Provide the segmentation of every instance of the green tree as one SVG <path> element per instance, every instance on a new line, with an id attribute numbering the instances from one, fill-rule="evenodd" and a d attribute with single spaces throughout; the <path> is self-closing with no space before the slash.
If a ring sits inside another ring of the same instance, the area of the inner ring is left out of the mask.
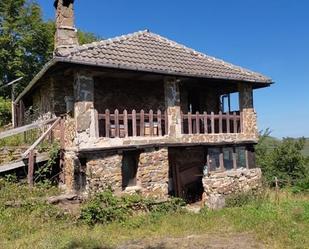
<path id="1" fill-rule="evenodd" d="M 1 0 L 0 3 L 0 86 L 9 82 L 19 77 L 25 77 L 18 85 L 16 90 L 18 94 L 24 88 L 47 61 L 51 59 L 54 47 L 54 38 L 55 26 L 53 21 L 43 21 L 41 8 L 36 2 L 29 0 Z M 85 33 L 79 30 L 78 35 L 81 44 L 88 43 L 99 39 L 93 33 Z M 6 98 L 10 97 L 10 88 L 0 88 L 0 95 Z"/>
<path id="2" fill-rule="evenodd" d="M 263 174 L 265 178 L 268 183 L 272 184 L 274 180 L 274 177 L 278 177 L 279 180 L 282 186 L 289 185 L 296 185 L 300 182 L 305 181 L 308 177 L 309 170 L 308 159 L 302 153 L 303 147 L 304 149 L 305 139 L 303 138 L 298 139 L 290 138 L 283 138 L 282 141 L 275 140 L 269 136 L 270 134 L 269 130 L 268 130 L 262 134 L 261 134 L 259 143 L 256 147 L 257 164 L 262 168 Z"/>

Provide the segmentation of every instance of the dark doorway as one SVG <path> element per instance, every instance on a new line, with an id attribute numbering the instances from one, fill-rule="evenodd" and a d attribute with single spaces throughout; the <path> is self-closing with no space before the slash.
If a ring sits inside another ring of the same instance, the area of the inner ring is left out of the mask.
<path id="1" fill-rule="evenodd" d="M 182 198 L 188 203 L 192 203 L 200 201 L 202 197 L 204 190 L 202 182 L 203 174 L 203 170 L 205 163 L 205 152 L 203 147 L 188 147 L 184 148 L 169 148 L 170 177 L 170 195 Z"/>

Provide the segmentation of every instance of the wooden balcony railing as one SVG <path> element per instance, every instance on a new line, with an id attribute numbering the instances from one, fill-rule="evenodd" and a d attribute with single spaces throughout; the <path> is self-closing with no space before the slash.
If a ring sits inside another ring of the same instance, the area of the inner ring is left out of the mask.
<path id="1" fill-rule="evenodd" d="M 99 124 L 99 137 L 116 138 L 116 137 L 120 138 L 140 136 L 163 136 L 167 134 L 168 127 L 167 126 L 167 116 L 166 112 L 162 112 L 158 109 L 155 113 L 152 109 L 148 113 L 143 110 L 137 113 L 135 109 L 130 113 L 125 109 L 121 114 L 117 109 L 112 113 L 107 109 L 104 114 L 98 114 Z"/>
<path id="2" fill-rule="evenodd" d="M 205 112 L 201 113 L 197 112 L 193 115 L 190 111 L 188 114 L 181 114 L 182 126 L 182 134 L 209 134 L 232 133 L 240 133 L 242 129 L 241 114 L 240 112 L 226 113 L 219 112 L 219 114 L 214 114 L 214 112 L 208 113 Z"/>

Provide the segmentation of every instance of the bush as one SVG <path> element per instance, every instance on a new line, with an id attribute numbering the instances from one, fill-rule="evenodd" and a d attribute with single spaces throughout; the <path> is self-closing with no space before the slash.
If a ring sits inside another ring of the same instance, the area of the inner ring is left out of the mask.
<path id="1" fill-rule="evenodd" d="M 135 214 L 140 213 L 165 214 L 171 212 L 175 212 L 180 210 L 185 203 L 182 199 L 176 198 L 171 199 L 165 202 L 158 203 L 154 199 L 148 198 L 144 198 L 140 195 L 135 194 L 133 195 L 127 195 L 120 197 L 116 197 L 111 190 L 109 190 L 97 194 L 85 204 L 81 211 L 80 219 L 84 221 L 88 224 L 93 224 L 98 223 L 107 224 L 115 221 L 120 222 L 124 222 L 126 219 Z"/>
<path id="2" fill-rule="evenodd" d="M 270 186 L 274 186 L 274 178 L 277 177 L 279 181 L 281 187 L 288 186 L 295 186 L 300 182 L 304 181 L 309 172 L 309 163 L 308 159 L 302 153 L 303 147 L 304 149 L 305 139 L 303 138 L 298 139 L 288 138 L 283 138 L 283 140 L 274 144 L 270 145 L 268 140 L 269 136 L 269 133 L 264 133 L 266 134 L 261 135 L 259 144 L 256 147 L 257 164 L 260 166 L 263 172 L 263 175 L 266 181 Z"/>
<path id="3" fill-rule="evenodd" d="M 235 194 L 233 194 L 225 198 L 226 207 L 242 207 L 246 205 L 253 204 L 257 204 L 259 205 L 269 198 L 268 197 L 264 192 L 249 191 L 247 192 L 243 192 Z"/>
<path id="4" fill-rule="evenodd" d="M 9 100 L 7 100 L 2 97 L 0 97 L 0 127 L 10 123 L 11 119 L 11 101 Z"/>

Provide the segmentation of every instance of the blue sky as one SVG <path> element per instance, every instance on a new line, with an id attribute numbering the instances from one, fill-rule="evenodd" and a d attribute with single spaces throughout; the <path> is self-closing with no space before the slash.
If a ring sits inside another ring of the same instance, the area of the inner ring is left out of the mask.
<path id="1" fill-rule="evenodd" d="M 272 78 L 276 82 L 271 87 L 254 91 L 255 105 L 258 115 L 259 129 L 271 128 L 274 136 L 281 137 L 292 136 L 296 137 L 303 136 L 309 137 L 309 0 L 303 0 L 294 1 L 288 0 L 167 0 L 115 0 L 111 1 L 87 0 L 75 0 L 76 26 L 82 30 L 95 33 L 102 37 L 107 38 L 146 29 L 171 39 L 205 53 L 264 74 Z M 51 0 L 37 0 L 43 8 L 44 19 L 54 19 L 54 11 Z"/>

